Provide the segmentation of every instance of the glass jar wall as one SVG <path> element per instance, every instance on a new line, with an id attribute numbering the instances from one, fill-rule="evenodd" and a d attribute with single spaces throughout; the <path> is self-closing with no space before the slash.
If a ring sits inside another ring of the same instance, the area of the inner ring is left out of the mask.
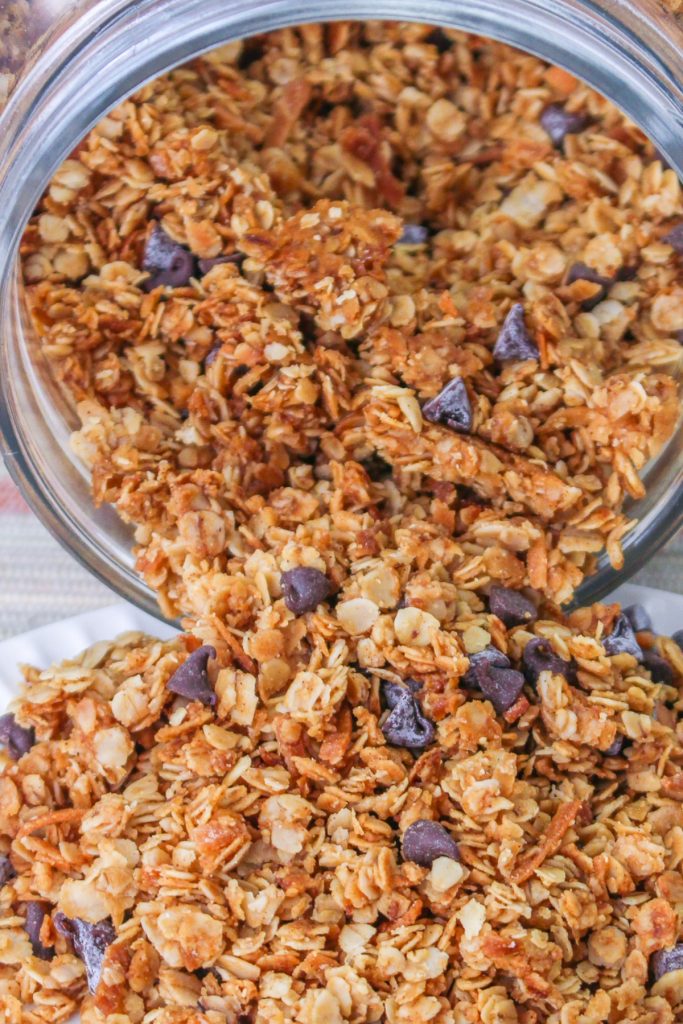
<path id="1" fill-rule="evenodd" d="M 292 24 L 338 19 L 339 7 L 331 2 L 308 2 L 294 7 L 281 1 L 257 3 L 220 0 L 154 0 L 132 3 L 75 3 L 68 7 L 44 0 L 30 7 L 20 1 L 7 6 L 0 54 L 0 202 L 0 390 L 0 429 L 3 453 L 13 476 L 41 520 L 87 567 L 124 596 L 156 613 L 156 599 L 137 577 L 132 563 L 130 534 L 110 509 L 92 508 L 87 473 L 71 453 L 68 442 L 73 416 L 39 357 L 23 299 L 16 257 L 21 233 L 50 176 L 83 135 L 108 109 L 144 82 L 172 66 L 230 40 Z M 683 170 L 683 28 L 658 2 L 622 3 L 575 0 L 463 0 L 457 3 L 432 1 L 420 8 L 418 20 L 492 36 L 568 68 L 616 103 L 646 132 L 675 169 Z M 637 569 L 683 522 L 682 427 L 646 472 L 648 495 L 632 509 L 640 523 L 624 541 L 625 567 L 620 579 Z M 415 7 L 399 0 L 369 4 L 352 0 L 343 13 L 346 18 L 408 20 L 415 17 Z M 587 601 L 601 597 L 615 585 L 615 574 L 604 558 L 597 575 L 583 584 L 579 599 Z"/>

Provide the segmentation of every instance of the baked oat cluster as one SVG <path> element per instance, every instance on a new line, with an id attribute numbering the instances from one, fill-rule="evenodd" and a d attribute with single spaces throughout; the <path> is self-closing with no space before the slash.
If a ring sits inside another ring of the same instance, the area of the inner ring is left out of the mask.
<path id="1" fill-rule="evenodd" d="M 670 436 L 680 410 L 676 379 L 683 337 L 683 202 L 677 177 L 619 111 L 566 72 L 494 42 L 415 25 L 341 23 L 288 30 L 228 46 L 160 78 L 102 120 L 56 174 L 23 239 L 23 270 L 43 351 L 78 416 L 73 447 L 91 469 L 95 502 L 112 503 L 134 530 L 137 566 L 168 615 L 183 615 L 187 633 L 169 642 L 128 635 L 45 672 L 26 669 L 26 687 L 0 726 L 6 754 L 0 781 L 0 1004 L 10 1024 L 61 1024 L 79 1007 L 83 1024 L 413 1024 L 672 1024 L 683 1016 L 683 727 L 679 722 L 683 637 L 661 638 L 638 606 L 561 611 L 604 548 L 616 568 L 630 520 L 623 502 L 645 494 L 639 473 Z"/>

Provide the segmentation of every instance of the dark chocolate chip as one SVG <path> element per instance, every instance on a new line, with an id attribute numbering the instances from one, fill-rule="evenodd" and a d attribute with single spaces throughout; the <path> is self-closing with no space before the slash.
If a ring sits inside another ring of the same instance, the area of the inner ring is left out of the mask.
<path id="1" fill-rule="evenodd" d="M 426 867 L 431 867 L 434 860 L 440 857 L 445 857 L 455 860 L 460 860 L 458 845 L 449 832 L 440 823 L 427 819 L 421 819 L 416 821 L 407 828 L 402 838 L 402 853 L 404 860 L 413 862 Z"/>
<path id="2" fill-rule="evenodd" d="M 24 728 L 16 722 L 13 714 L 8 713 L 0 717 L 0 744 L 5 745 L 12 760 L 18 760 L 31 749 L 35 742 L 35 732 L 33 728 Z"/>
<path id="3" fill-rule="evenodd" d="M 601 302 L 606 297 L 608 289 L 613 283 L 612 279 L 601 275 L 591 267 L 580 261 L 573 264 L 570 268 L 567 274 L 566 281 L 568 285 L 577 280 L 585 280 L 600 285 L 599 290 L 592 296 L 581 303 L 582 309 L 589 311 Z"/>
<path id="4" fill-rule="evenodd" d="M 209 645 L 204 645 L 191 653 L 167 681 L 167 689 L 174 693 L 193 701 L 197 701 L 208 706 L 215 706 L 217 701 L 216 695 L 210 684 L 207 669 L 208 659 L 217 657 L 215 649 Z"/>
<path id="5" fill-rule="evenodd" d="M 585 115 L 568 112 L 562 104 L 554 103 L 544 108 L 540 117 L 540 124 L 550 137 L 555 147 L 561 147 L 567 134 L 578 134 L 588 126 L 589 120 Z"/>
<path id="6" fill-rule="evenodd" d="M 233 253 L 212 258 L 200 259 L 197 262 L 198 269 L 201 275 L 205 275 L 217 265 L 230 264 L 234 264 L 238 266 L 246 259 L 246 254 L 239 252 Z"/>
<path id="7" fill-rule="evenodd" d="M 161 285 L 175 287 L 180 287 L 186 285 L 195 272 L 195 258 L 186 248 L 172 240 L 159 225 L 155 224 L 145 243 L 142 265 L 143 270 L 148 271 L 151 275 L 142 285 L 143 290 L 149 292 Z"/>
<path id="8" fill-rule="evenodd" d="M 16 872 L 8 856 L 4 855 L 0 855 L 0 888 L 6 884 L 16 876 Z"/>
<path id="9" fill-rule="evenodd" d="M 575 667 L 555 653 L 548 639 L 535 637 L 526 644 L 522 654 L 522 667 L 525 677 L 529 683 L 535 684 L 543 671 L 549 671 L 555 675 L 561 675 L 570 682 L 575 679 Z"/>
<path id="10" fill-rule="evenodd" d="M 403 695 L 417 692 L 421 687 L 415 680 L 407 679 L 404 684 L 397 683 L 387 680 L 383 680 L 381 684 L 382 695 L 386 708 L 393 710 Z"/>
<path id="11" fill-rule="evenodd" d="M 516 590 L 498 585 L 492 585 L 489 592 L 489 611 L 495 615 L 509 628 L 517 625 L 530 623 L 536 620 L 538 613 L 536 608 L 532 601 Z"/>
<path id="12" fill-rule="evenodd" d="M 493 349 L 493 356 L 496 361 L 501 362 L 525 361 L 531 359 L 538 360 L 539 352 L 526 327 L 523 306 L 518 303 L 512 306 L 505 319 L 499 333 Z"/>
<path id="13" fill-rule="evenodd" d="M 673 247 L 678 254 L 683 255 L 683 221 L 672 228 L 667 234 L 663 236 L 662 241 Z"/>
<path id="14" fill-rule="evenodd" d="M 608 757 L 616 757 L 620 755 L 625 745 L 626 739 L 624 735 L 618 732 L 611 745 L 603 752 L 603 756 Z"/>
<path id="15" fill-rule="evenodd" d="M 456 377 L 446 385 L 440 393 L 425 403 L 422 410 L 424 418 L 433 423 L 446 426 L 456 431 L 466 433 L 470 431 L 472 426 L 472 410 L 470 400 L 464 380 L 460 377 Z"/>
<path id="16" fill-rule="evenodd" d="M 635 604 L 624 608 L 623 607 L 622 612 L 626 617 L 635 631 L 652 631 L 652 621 L 649 614 L 642 604 Z"/>
<path id="17" fill-rule="evenodd" d="M 453 48 L 453 43 L 441 28 L 436 28 L 425 37 L 424 42 L 434 45 L 440 53 L 447 52 Z"/>
<path id="18" fill-rule="evenodd" d="M 298 567 L 281 573 L 281 586 L 286 607 L 296 615 L 301 615 L 315 610 L 319 604 L 328 598 L 332 590 L 332 586 L 326 575 L 318 569 L 305 567 Z"/>
<path id="19" fill-rule="evenodd" d="M 643 657 L 643 652 L 639 645 L 632 627 L 627 617 L 622 613 L 616 618 L 611 634 L 603 640 L 603 647 L 608 655 L 629 654 L 641 661 Z"/>
<path id="20" fill-rule="evenodd" d="M 425 225 L 415 224 L 405 224 L 401 235 L 397 244 L 404 245 L 418 245 L 425 244 L 428 240 L 430 235 L 430 231 Z"/>
<path id="21" fill-rule="evenodd" d="M 45 947 L 40 940 L 40 932 L 47 910 L 46 905 L 38 901 L 32 901 L 26 904 L 25 917 L 25 930 L 30 940 L 34 955 L 43 960 L 50 960 L 55 956 L 53 947 Z"/>
<path id="22" fill-rule="evenodd" d="M 650 958 L 650 966 L 653 977 L 656 980 L 673 971 L 683 969 L 683 943 L 679 943 L 669 949 L 659 950 L 652 954 Z"/>
<path id="23" fill-rule="evenodd" d="M 649 671 L 654 682 L 672 685 L 674 680 L 674 673 L 671 665 L 664 657 L 654 650 L 648 650 L 643 653 L 641 662 Z"/>
<path id="24" fill-rule="evenodd" d="M 209 351 L 204 360 L 204 368 L 211 366 L 216 359 L 218 355 L 221 350 L 222 346 L 221 344 L 217 344 Z"/>
<path id="25" fill-rule="evenodd" d="M 474 687 L 479 685 L 477 677 L 477 670 L 486 664 L 500 668 L 510 668 L 510 662 L 506 655 L 493 645 L 489 645 L 481 651 L 473 654 L 469 655 L 469 668 L 463 676 L 461 682 L 466 686 Z"/>
<path id="26" fill-rule="evenodd" d="M 103 963 L 107 948 L 116 941 L 116 933 L 110 920 L 106 919 L 94 924 L 89 923 L 78 918 L 70 919 L 59 910 L 53 917 L 54 926 L 59 933 L 70 941 L 76 954 L 84 962 L 89 992 L 94 995 L 99 984 Z"/>
<path id="27" fill-rule="evenodd" d="M 392 466 L 383 459 L 377 452 L 374 452 L 366 458 L 361 460 L 361 464 L 372 482 L 379 482 L 384 480 L 391 476 L 393 471 Z"/>
<path id="28" fill-rule="evenodd" d="M 396 702 L 381 726 L 382 731 L 389 744 L 418 750 L 425 748 L 433 742 L 435 737 L 435 728 L 433 724 L 424 714 L 418 701 L 407 692 L 398 696 Z"/>
<path id="29" fill-rule="evenodd" d="M 679 630 L 672 634 L 671 638 L 677 645 L 683 651 L 683 630 Z"/>
<path id="30" fill-rule="evenodd" d="M 484 664 L 477 669 L 477 683 L 483 695 L 491 702 L 498 713 L 502 714 L 514 705 L 522 692 L 525 680 L 522 673 L 511 668 L 503 668 Z"/>

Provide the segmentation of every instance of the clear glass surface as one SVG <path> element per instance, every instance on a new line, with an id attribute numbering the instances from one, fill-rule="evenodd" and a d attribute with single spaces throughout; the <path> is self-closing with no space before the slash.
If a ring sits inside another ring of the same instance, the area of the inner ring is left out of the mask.
<path id="1" fill-rule="evenodd" d="M 127 94 L 170 67 L 232 39 L 299 23 L 338 20 L 341 12 L 334 0 L 305 0 L 296 5 L 280 0 L 80 0 L 0 0 L 0 377 L 0 444 L 11 473 L 36 513 L 61 542 L 95 574 L 127 598 L 159 616 L 155 598 L 134 572 L 130 534 L 111 509 L 93 509 L 86 471 L 71 454 L 67 439 L 74 420 L 39 356 L 22 297 L 16 255 L 21 234 L 35 204 L 54 171 L 92 125 Z M 345 19 L 418 20 L 495 37 L 565 67 L 610 98 L 645 131 L 683 177 L 683 26 L 655 0 L 429 0 L 418 7 L 404 0 L 349 0 L 342 13 Z M 630 510 L 640 521 L 625 541 L 625 569 L 616 575 L 603 556 L 598 573 L 583 584 L 577 599 L 587 602 L 602 597 L 639 568 L 683 523 L 683 424 L 645 474 L 649 495 Z"/>

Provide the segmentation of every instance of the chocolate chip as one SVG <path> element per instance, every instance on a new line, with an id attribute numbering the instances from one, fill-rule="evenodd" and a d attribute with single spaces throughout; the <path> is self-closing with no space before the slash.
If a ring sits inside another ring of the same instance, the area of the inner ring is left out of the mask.
<path id="1" fill-rule="evenodd" d="M 539 352 L 526 327 L 523 306 L 518 303 L 512 306 L 505 319 L 499 333 L 493 349 L 493 356 L 496 361 L 501 362 L 524 361 L 531 359 L 538 360 Z"/>
<path id="2" fill-rule="evenodd" d="M 683 255 L 683 221 L 672 228 L 667 234 L 663 236 L 662 241 L 667 244 L 673 247 L 678 254 Z"/>
<path id="3" fill-rule="evenodd" d="M 393 471 L 392 466 L 383 459 L 377 452 L 374 452 L 366 458 L 361 460 L 361 464 L 372 482 L 379 482 L 391 476 Z"/>
<path id="4" fill-rule="evenodd" d="M 110 920 L 106 919 L 94 924 L 76 918 L 70 919 L 59 910 L 53 917 L 54 926 L 59 933 L 70 941 L 76 954 L 84 963 L 89 990 L 91 994 L 95 994 L 99 983 L 106 950 L 116 939 L 116 933 Z"/>
<path id="5" fill-rule="evenodd" d="M 401 235 L 397 244 L 402 245 L 419 245 L 424 244 L 428 241 L 430 234 L 429 230 L 425 225 L 415 224 L 405 224 Z"/>
<path id="6" fill-rule="evenodd" d="M 30 940 L 34 955 L 43 960 L 50 960 L 55 956 L 53 947 L 45 947 L 40 940 L 40 932 L 47 910 L 44 903 L 36 901 L 32 901 L 26 904 L 25 917 L 25 930 Z"/>
<path id="7" fill-rule="evenodd" d="M 603 640 L 603 647 L 608 655 L 629 654 L 641 661 L 643 657 L 643 652 L 639 645 L 632 627 L 627 617 L 622 612 L 615 621 L 611 634 Z"/>
<path id="8" fill-rule="evenodd" d="M 5 745 L 12 760 L 18 760 L 31 749 L 35 742 L 35 732 L 33 728 L 24 728 L 16 722 L 13 714 L 8 713 L 0 717 L 0 744 Z"/>
<path id="9" fill-rule="evenodd" d="M 400 684 L 387 680 L 383 680 L 381 684 L 382 695 L 386 708 L 392 710 L 396 706 L 403 695 L 417 692 L 421 687 L 415 680 L 407 679 L 404 684 Z"/>
<path id="10" fill-rule="evenodd" d="M 426 819 L 421 819 L 416 821 L 407 828 L 402 839 L 402 853 L 404 860 L 413 862 L 426 867 L 431 867 L 434 860 L 440 857 L 445 857 L 455 860 L 460 860 L 458 845 L 449 832 L 440 823 Z"/>
<path id="11" fill-rule="evenodd" d="M 221 344 L 217 344 L 209 351 L 204 360 L 204 368 L 208 367 L 214 363 L 218 355 L 221 350 L 222 346 Z"/>
<path id="12" fill-rule="evenodd" d="M 626 617 L 635 631 L 652 631 L 652 621 L 649 614 L 642 604 L 635 604 L 624 608 L 623 607 L 622 612 Z"/>
<path id="13" fill-rule="evenodd" d="M 196 262 L 199 271 L 202 276 L 208 274 L 211 269 L 218 265 L 229 264 L 234 264 L 238 266 L 246 259 L 246 254 L 239 252 L 233 253 L 212 258 L 200 259 Z"/>
<path id="14" fill-rule="evenodd" d="M 203 645 L 189 655 L 169 679 L 166 685 L 168 690 L 192 701 L 198 701 L 203 704 L 212 707 L 216 705 L 217 697 L 209 681 L 207 667 L 209 659 L 217 657 L 215 649 L 209 645 Z"/>
<path id="15" fill-rule="evenodd" d="M 683 651 L 683 630 L 679 630 L 672 634 L 671 638 L 677 645 Z"/>
<path id="16" fill-rule="evenodd" d="M 456 431 L 465 433 L 469 432 L 472 426 L 472 410 L 470 400 L 464 380 L 460 377 L 456 377 L 446 385 L 440 393 L 425 404 L 422 410 L 424 418 L 433 423 L 446 426 Z"/>
<path id="17" fill-rule="evenodd" d="M 489 611 L 495 615 L 509 628 L 517 625 L 530 623 L 536 620 L 538 613 L 536 608 L 532 601 L 516 590 L 498 585 L 492 585 L 489 592 Z"/>
<path id="18" fill-rule="evenodd" d="M 481 651 L 473 654 L 468 655 L 469 659 L 469 668 L 463 676 L 461 682 L 466 686 L 478 686 L 477 670 L 485 665 L 494 666 L 500 668 L 510 668 L 510 662 L 506 655 L 493 645 L 489 645 Z"/>
<path id="19" fill-rule="evenodd" d="M 418 750 L 425 748 L 433 742 L 435 737 L 435 728 L 433 724 L 424 714 L 420 705 L 416 699 L 407 692 L 397 696 L 396 702 L 381 727 L 383 733 L 388 743 L 392 745 Z"/>
<path id="20" fill-rule="evenodd" d="M 605 299 L 608 289 L 614 281 L 611 278 L 605 277 L 586 264 L 580 261 L 573 264 L 568 271 L 566 278 L 566 284 L 571 284 L 577 280 L 585 280 L 600 285 L 600 289 L 592 296 L 584 300 L 581 305 L 584 310 L 589 311 Z"/>
<path id="21" fill-rule="evenodd" d="M 623 734 L 618 733 L 610 746 L 603 752 L 603 756 L 608 757 L 616 757 L 620 755 L 625 745 L 626 739 Z"/>
<path id="22" fill-rule="evenodd" d="M 511 668 L 505 668 L 484 664 L 477 669 L 477 683 L 483 695 L 491 702 L 498 713 L 502 714 L 514 705 L 522 692 L 525 680 L 522 673 Z"/>
<path id="23" fill-rule="evenodd" d="M 332 590 L 332 586 L 326 575 L 318 569 L 305 567 L 298 567 L 281 573 L 281 586 L 286 607 L 296 615 L 301 615 L 315 610 L 319 604 L 328 598 Z"/>
<path id="24" fill-rule="evenodd" d="M 442 29 L 438 28 L 432 31 L 425 37 L 424 42 L 434 45 L 440 53 L 447 52 L 453 48 L 453 43 L 446 35 Z"/>
<path id="25" fill-rule="evenodd" d="M 16 872 L 8 856 L 4 855 L 0 855 L 0 887 L 4 886 L 8 882 L 16 876 Z"/>
<path id="26" fill-rule="evenodd" d="M 145 243 L 142 264 L 142 268 L 151 275 L 142 285 L 143 290 L 149 292 L 161 285 L 175 287 L 180 287 L 186 285 L 195 272 L 195 260 L 193 255 L 185 248 L 171 239 L 159 225 L 155 224 Z"/>
<path id="27" fill-rule="evenodd" d="M 589 120 L 585 115 L 568 112 L 562 104 L 553 103 L 544 108 L 540 116 L 540 124 L 550 137 L 554 145 L 558 148 L 562 146 L 566 135 L 579 133 L 588 126 Z"/>
<path id="28" fill-rule="evenodd" d="M 654 650 L 647 650 L 642 654 L 641 662 L 649 671 L 654 682 L 672 685 L 674 680 L 674 673 L 672 667 L 666 659 Z"/>
<path id="29" fill-rule="evenodd" d="M 679 943 L 669 949 L 663 950 L 659 950 L 652 954 L 650 958 L 650 966 L 654 979 L 656 980 L 673 971 L 683 969 L 683 943 Z"/>
<path id="30" fill-rule="evenodd" d="M 575 667 L 555 653 L 548 639 L 535 637 L 526 644 L 522 654 L 522 667 L 524 675 L 529 683 L 535 684 L 543 671 L 549 671 L 555 675 L 561 675 L 570 682 L 575 678 Z"/>

